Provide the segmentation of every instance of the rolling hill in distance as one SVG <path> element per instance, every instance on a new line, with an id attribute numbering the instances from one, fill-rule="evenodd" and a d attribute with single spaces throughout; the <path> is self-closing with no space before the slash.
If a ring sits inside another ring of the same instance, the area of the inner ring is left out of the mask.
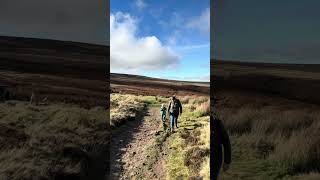
<path id="1" fill-rule="evenodd" d="M 105 106 L 107 102 L 101 97 L 105 97 L 106 88 L 105 83 L 106 64 L 109 51 L 109 47 L 105 46 L 74 42 L 69 42 L 53 40 L 15 37 L 8 37 L 0 36 L 0 82 L 8 86 L 12 99 L 23 100 L 29 100 L 33 90 L 39 100 L 46 98 L 52 101 L 62 101 L 68 103 L 74 103 L 86 106 L 90 106 L 94 105 Z"/>
<path id="2" fill-rule="evenodd" d="M 111 86 L 112 92 L 116 92 L 133 94 L 142 95 L 151 95 L 155 96 L 159 95 L 164 96 L 170 96 L 174 94 L 177 95 L 208 95 L 210 91 L 210 86 L 209 82 L 205 83 L 206 82 L 195 82 L 181 81 L 152 78 L 143 76 L 123 74 L 119 74 L 111 73 L 110 76 Z"/>
<path id="3" fill-rule="evenodd" d="M 252 92 L 256 92 L 268 95 L 273 95 L 295 100 L 318 104 L 320 103 L 320 97 L 317 95 L 320 90 L 320 64 L 283 64 L 261 63 L 241 62 L 217 60 L 211 60 L 211 79 L 214 89 L 221 91 L 227 91 L 234 90 L 232 91 Z"/>

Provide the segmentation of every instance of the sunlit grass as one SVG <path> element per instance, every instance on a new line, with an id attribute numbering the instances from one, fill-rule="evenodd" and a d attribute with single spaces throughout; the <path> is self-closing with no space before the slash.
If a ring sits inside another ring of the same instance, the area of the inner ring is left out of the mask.
<path id="1" fill-rule="evenodd" d="M 96 145 L 105 146 L 108 142 L 105 141 L 109 133 L 107 130 L 108 117 L 107 110 L 102 107 L 96 107 L 89 109 L 82 108 L 76 105 L 66 104 L 51 104 L 43 106 L 32 105 L 27 102 L 17 101 L 9 101 L 5 103 L 0 103 L 0 128 L 2 133 L 0 133 L 0 141 L 2 145 L 0 148 L 0 177 L 7 179 L 33 179 L 36 177 L 41 177 L 44 179 L 50 179 L 52 175 L 57 173 L 64 174 L 71 172 L 75 174 L 80 174 L 80 163 L 81 159 L 74 160 L 69 156 L 62 156 L 63 149 L 67 146 L 71 146 L 79 150 L 87 148 L 87 152 L 93 153 L 94 149 L 89 149 Z M 106 159 L 100 157 L 100 161 L 105 161 Z M 55 169 L 53 165 L 59 166 L 59 169 Z"/>
<path id="2" fill-rule="evenodd" d="M 197 178 L 201 177 L 205 179 L 209 179 L 209 173 L 210 169 L 209 164 L 210 140 L 209 116 L 204 113 L 201 105 L 209 103 L 208 98 L 201 98 L 197 101 L 193 100 L 189 97 L 188 101 L 184 100 L 185 102 L 189 102 L 189 104 L 184 104 L 184 111 L 182 115 L 178 120 L 179 127 L 176 132 L 170 136 L 168 143 L 168 150 L 169 154 L 166 162 L 166 167 L 168 171 L 167 179 L 180 179 Z M 201 108 L 191 109 L 191 105 L 195 105 Z M 203 101 L 205 99 L 208 101 Z"/>
<path id="3" fill-rule="evenodd" d="M 210 106 L 209 97 L 204 97 L 188 96 L 186 97 L 178 97 L 181 101 L 183 108 L 183 112 L 181 116 L 178 120 L 178 125 L 179 127 L 174 134 L 170 134 L 168 130 L 164 131 L 162 126 L 159 125 L 158 133 L 155 137 L 153 143 L 147 147 L 147 157 L 144 163 L 146 165 L 140 168 L 138 178 L 144 179 L 142 176 L 144 171 L 150 171 L 155 163 L 159 160 L 160 153 L 165 153 L 165 165 L 166 179 L 185 179 L 202 177 L 205 179 L 209 179 L 209 175 L 210 133 L 209 119 Z M 160 109 L 161 104 L 163 104 L 168 108 L 170 98 L 150 96 L 140 96 L 115 94 L 111 96 L 111 121 L 115 121 L 117 119 L 126 119 L 130 118 L 128 109 L 134 109 L 135 112 L 144 111 L 141 108 L 145 106 Z"/>
<path id="4" fill-rule="evenodd" d="M 233 153 L 232 152 L 233 161 L 229 173 L 222 173 L 222 178 L 227 180 L 232 179 L 290 179 L 302 177 L 306 174 L 306 177 L 318 176 L 314 174 L 310 175 L 307 174 L 314 172 L 319 172 L 320 162 L 319 130 L 320 126 L 319 112 L 315 110 L 311 110 L 295 108 L 289 108 L 280 110 L 269 106 L 261 107 L 244 106 L 244 107 L 235 109 L 227 108 L 219 110 L 220 117 L 224 122 L 226 128 L 229 132 L 231 137 Z"/>

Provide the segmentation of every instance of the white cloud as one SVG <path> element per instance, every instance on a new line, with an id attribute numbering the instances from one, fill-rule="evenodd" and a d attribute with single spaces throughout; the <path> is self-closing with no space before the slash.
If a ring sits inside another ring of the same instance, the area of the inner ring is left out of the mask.
<path id="1" fill-rule="evenodd" d="M 191 18 L 187 23 L 186 26 L 188 28 L 196 29 L 204 33 L 209 33 L 210 31 L 210 8 L 206 8 L 199 16 Z"/>
<path id="2" fill-rule="evenodd" d="M 140 9 L 144 9 L 142 8 L 146 7 L 146 3 L 142 0 L 136 0 L 135 5 L 136 3 L 136 6 Z"/>
<path id="3" fill-rule="evenodd" d="M 164 46 L 161 42 L 157 37 L 153 36 L 138 37 L 136 34 L 138 27 L 138 23 L 137 19 L 126 13 L 119 12 L 110 15 L 110 44 L 111 72 L 120 72 L 124 73 L 133 72 L 168 69 L 166 68 L 174 67 L 178 64 L 180 58 L 178 54 L 172 50 L 169 46 Z"/>

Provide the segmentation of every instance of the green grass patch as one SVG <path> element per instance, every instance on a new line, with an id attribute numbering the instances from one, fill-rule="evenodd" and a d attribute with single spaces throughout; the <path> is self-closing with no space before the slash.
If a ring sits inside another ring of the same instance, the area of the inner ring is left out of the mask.
<path id="1" fill-rule="evenodd" d="M 192 106 L 185 106 L 183 114 L 179 117 L 178 122 L 179 127 L 176 132 L 168 138 L 168 142 L 167 147 L 168 155 L 166 161 L 167 179 L 189 179 L 202 177 L 204 179 L 210 179 L 209 173 L 210 171 L 209 167 L 210 145 L 210 141 L 209 116 L 207 116 L 203 113 L 196 110 L 191 109 Z M 190 98 L 189 101 L 194 102 Z"/>
<path id="2" fill-rule="evenodd" d="M 160 104 L 160 103 L 157 98 L 158 97 L 152 96 L 139 96 L 139 97 L 143 103 L 145 103 L 149 105 L 156 104 Z"/>

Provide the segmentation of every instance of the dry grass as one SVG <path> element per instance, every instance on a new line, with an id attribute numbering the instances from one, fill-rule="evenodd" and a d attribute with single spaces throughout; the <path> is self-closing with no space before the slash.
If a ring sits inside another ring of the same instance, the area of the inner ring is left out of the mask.
<path id="1" fill-rule="evenodd" d="M 210 101 L 207 101 L 202 103 L 196 107 L 196 111 L 200 113 L 200 116 L 209 116 L 210 114 Z"/>
<path id="2" fill-rule="evenodd" d="M 299 176 L 295 177 L 295 179 L 300 180 L 319 180 L 320 178 L 320 173 L 312 172 L 308 174 L 297 175 Z"/>
<path id="3" fill-rule="evenodd" d="M 186 95 L 188 96 L 185 96 L 179 97 L 180 102 L 184 104 L 188 104 L 190 99 L 195 98 L 191 96 Z"/>
<path id="4" fill-rule="evenodd" d="M 5 103 L 0 103 L 0 126 L 1 130 L 0 135 L 0 177 L 7 179 L 45 179 L 70 178 L 83 177 L 83 173 L 96 174 L 90 177 L 106 176 L 108 159 L 106 155 L 108 148 L 108 142 L 107 111 L 103 108 L 99 107 L 88 109 L 84 109 L 74 105 L 62 104 L 57 104 L 42 106 L 29 105 L 29 103 L 16 101 L 10 101 Z M 95 163 L 89 166 L 85 166 L 90 160 L 93 157 Z M 99 164 L 100 168 L 94 169 L 87 169 L 95 166 Z"/>
<path id="5" fill-rule="evenodd" d="M 119 126 L 129 120 L 135 120 L 135 119 L 139 113 L 140 113 L 144 110 L 146 102 L 145 98 L 139 97 L 141 96 L 127 95 L 113 94 L 111 95 L 110 104 L 110 123 L 111 127 L 115 127 Z"/>
<path id="6" fill-rule="evenodd" d="M 203 179 L 204 180 L 210 180 L 210 158 L 207 157 L 201 168 L 200 175 Z"/>
<path id="7" fill-rule="evenodd" d="M 198 105 L 206 102 L 209 101 L 209 97 L 205 96 L 192 96 L 192 99 L 191 97 L 188 103 L 191 104 L 193 104 Z"/>
<path id="8" fill-rule="evenodd" d="M 320 127 L 320 112 L 314 108 L 310 108 L 292 104 L 285 105 L 285 102 L 281 102 L 281 105 L 250 106 L 250 102 L 246 102 L 246 105 L 240 108 L 229 105 L 221 106 L 218 112 L 219 116 L 224 122 L 226 129 L 230 132 L 233 148 L 236 163 L 245 162 L 245 154 L 241 154 L 241 151 L 245 152 L 248 151 L 255 159 L 257 164 L 271 164 L 279 169 L 277 170 L 265 168 L 264 171 L 254 172 L 257 174 L 268 174 L 275 175 L 274 180 L 282 177 L 295 175 L 301 173 L 320 172 L 320 135 L 319 131 Z M 224 175 L 225 180 L 232 177 Z M 247 171 L 254 171 L 250 166 Z M 241 171 L 235 167 L 233 171 Z"/>

